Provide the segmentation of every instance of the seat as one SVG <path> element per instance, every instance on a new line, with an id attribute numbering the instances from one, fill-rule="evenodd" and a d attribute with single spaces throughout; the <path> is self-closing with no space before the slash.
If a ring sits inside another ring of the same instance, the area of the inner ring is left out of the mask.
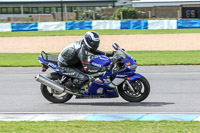
<path id="1" fill-rule="evenodd" d="M 54 55 L 46 53 L 43 51 L 42 50 L 41 55 L 44 61 L 45 60 L 46 61 L 57 65 L 58 55 Z"/>

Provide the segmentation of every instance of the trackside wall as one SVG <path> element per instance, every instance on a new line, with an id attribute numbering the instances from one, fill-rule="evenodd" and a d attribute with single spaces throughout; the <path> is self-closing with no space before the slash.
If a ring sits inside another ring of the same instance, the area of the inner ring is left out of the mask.
<path id="1" fill-rule="evenodd" d="M 89 21 L 76 21 L 56 22 L 44 22 L 24 23 L 0 23 L 0 32 L 7 32 L 26 31 L 49 31 L 68 30 L 84 30 L 111 29 L 160 29 L 183 29 L 196 28 L 200 28 L 200 19 L 194 19 L 192 20 L 120 20 L 109 20 Z"/>

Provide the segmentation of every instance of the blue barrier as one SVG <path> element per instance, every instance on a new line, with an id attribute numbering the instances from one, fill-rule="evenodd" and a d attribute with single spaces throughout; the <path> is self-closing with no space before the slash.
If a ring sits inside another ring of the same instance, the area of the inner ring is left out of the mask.
<path id="1" fill-rule="evenodd" d="M 47 22 L 45 25 L 45 22 L 39 23 L 11 23 L 1 24 L 0 31 L 0 32 L 19 31 L 38 31 L 38 29 L 44 31 L 63 30 L 85 30 L 104 29 L 179 29 L 200 28 L 200 19 L 197 19 L 193 20 L 123 20 L 113 21 L 107 20 L 106 19 L 105 24 L 103 20 L 99 21 L 77 21 L 57 22 Z M 52 24 L 52 26 L 48 27 L 48 26 Z M 101 24 L 101 26 L 98 25 Z"/>
<path id="2" fill-rule="evenodd" d="M 13 31 L 38 31 L 38 23 L 11 23 L 12 32 Z"/>
<path id="3" fill-rule="evenodd" d="M 70 22 L 66 22 L 66 30 L 85 30 L 90 29 L 88 30 L 92 29 L 92 21 L 68 21 Z"/>
<path id="4" fill-rule="evenodd" d="M 128 20 L 126 21 L 121 21 L 121 29 L 148 29 L 148 20 Z"/>
<path id="5" fill-rule="evenodd" d="M 196 28 L 200 28 L 200 20 L 177 20 L 177 29 L 185 29 Z"/>

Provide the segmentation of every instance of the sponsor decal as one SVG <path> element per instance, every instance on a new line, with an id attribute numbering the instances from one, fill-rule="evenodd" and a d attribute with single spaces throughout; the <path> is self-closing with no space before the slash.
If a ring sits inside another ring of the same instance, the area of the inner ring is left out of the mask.
<path id="1" fill-rule="evenodd" d="M 101 60 L 109 60 L 107 58 L 99 56 Z"/>
<path id="2" fill-rule="evenodd" d="M 70 75 L 68 76 L 72 75 L 75 75 L 75 72 L 71 73 L 63 73 L 66 75 Z"/>
<path id="3" fill-rule="evenodd" d="M 114 92 L 114 90 L 107 90 L 107 92 Z"/>
<path id="4" fill-rule="evenodd" d="M 99 70 L 87 70 L 90 72 L 97 72 Z"/>
<path id="5" fill-rule="evenodd" d="M 56 65 L 51 63 L 48 63 L 48 66 L 55 68 L 56 68 Z"/>
<path id="6" fill-rule="evenodd" d="M 100 67 L 102 66 L 96 63 L 92 62 L 91 64 L 98 67 Z"/>

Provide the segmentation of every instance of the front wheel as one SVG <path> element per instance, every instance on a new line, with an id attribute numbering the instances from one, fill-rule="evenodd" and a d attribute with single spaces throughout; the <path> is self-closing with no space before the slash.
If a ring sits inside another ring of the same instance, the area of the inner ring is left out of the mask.
<path id="1" fill-rule="evenodd" d="M 120 85 L 119 87 L 118 85 L 118 90 L 121 97 L 127 101 L 132 102 L 140 102 L 146 99 L 148 96 L 150 92 L 150 87 L 149 83 L 145 77 L 142 77 L 137 79 L 133 82 L 129 84 L 132 86 L 133 90 L 130 89 L 129 85 L 125 82 Z"/>

